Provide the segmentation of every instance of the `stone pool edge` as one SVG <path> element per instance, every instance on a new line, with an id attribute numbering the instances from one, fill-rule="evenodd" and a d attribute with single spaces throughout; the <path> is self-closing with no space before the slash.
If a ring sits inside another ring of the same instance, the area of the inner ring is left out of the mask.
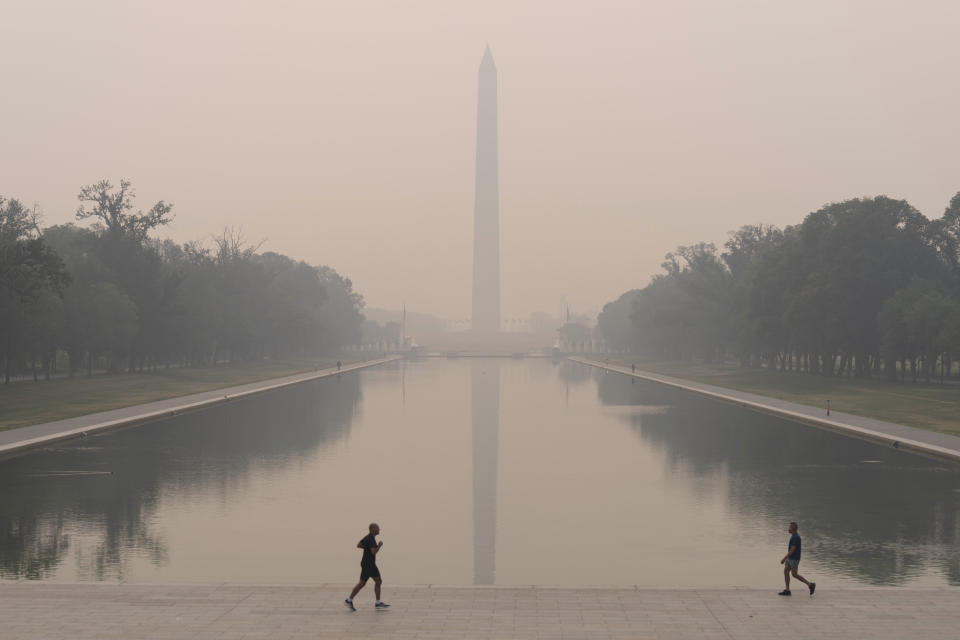
<path id="1" fill-rule="evenodd" d="M 314 586 L 219 584 L 209 586 L 49 584 L 0 584 L 0 613 L 4 619 L 4 639 L 97 640 L 107 637 L 136 639 L 215 640 L 250 638 L 281 638 L 292 640 L 375 638 L 458 638 L 466 640 L 553 639 L 760 640 L 781 636 L 787 623 L 803 630 L 805 636 L 901 640 L 908 637 L 956 639 L 960 593 L 955 589 L 819 589 L 814 597 L 798 594 L 791 598 L 779 598 L 776 586 L 768 589 L 621 589 L 474 587 L 389 587 L 385 594 L 392 607 L 386 611 L 373 611 L 370 589 L 358 598 L 356 612 L 342 606 L 347 585 Z"/>
<path id="2" fill-rule="evenodd" d="M 821 409 L 764 396 L 691 381 L 641 370 L 633 371 L 626 367 L 608 364 L 587 358 L 568 356 L 567 360 L 600 369 L 657 383 L 752 410 L 909 452 L 960 463 L 960 437 L 838 412 L 830 417 L 816 415 Z"/>
<path id="3" fill-rule="evenodd" d="M 236 400 L 298 384 L 387 363 L 402 359 L 403 355 L 394 355 L 383 358 L 345 365 L 339 371 L 334 367 L 193 394 L 45 423 L 27 426 L 0 432 L 0 459 L 20 454 L 28 450 L 109 430 L 130 427 L 186 413 L 205 409 Z"/>

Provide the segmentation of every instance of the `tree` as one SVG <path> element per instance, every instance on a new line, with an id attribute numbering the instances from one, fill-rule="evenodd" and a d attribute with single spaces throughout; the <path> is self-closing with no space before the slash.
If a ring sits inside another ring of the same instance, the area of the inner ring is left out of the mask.
<path id="1" fill-rule="evenodd" d="M 23 335 L 23 345 L 34 381 L 38 380 L 37 367 L 37 360 L 40 359 L 44 378 L 49 379 L 55 362 L 57 349 L 62 343 L 64 333 L 63 318 L 63 293 L 52 289 L 44 289 L 38 297 L 27 305 L 24 316 L 25 320 Z"/>
<path id="2" fill-rule="evenodd" d="M 685 329 L 687 343 L 697 355 L 708 361 L 718 358 L 722 361 L 729 345 L 732 341 L 732 280 L 730 271 L 721 259 L 714 244 L 702 242 L 694 245 L 678 247 L 676 251 L 666 255 L 663 265 L 667 277 L 683 294 L 672 296 L 672 303 L 679 306 L 674 312 L 674 319 L 681 321 Z"/>
<path id="3" fill-rule="evenodd" d="M 627 334 L 620 325 L 628 299 L 632 302 L 633 344 L 664 356 L 680 358 L 701 357 L 708 360 L 731 351 L 739 354 L 741 363 L 835 375 L 869 376 L 883 367 L 891 378 L 910 361 L 915 370 L 921 362 L 929 379 L 937 362 L 948 376 L 951 358 L 960 354 L 960 345 L 955 345 L 954 304 L 960 304 L 960 194 L 955 195 L 941 220 L 931 222 L 905 201 L 879 196 L 827 204 L 806 217 L 801 224 L 781 230 L 765 225 L 747 225 L 732 233 L 720 256 L 712 244 L 702 243 L 681 247 L 667 255 L 661 273 L 637 293 L 629 292 L 605 307 L 599 325 L 610 336 Z M 923 291 L 910 284 L 914 280 L 925 282 Z"/>
<path id="4" fill-rule="evenodd" d="M 942 277 L 942 270 L 925 233 L 929 221 L 906 201 L 880 197 L 855 199 L 827 205 L 807 216 L 799 229 L 802 262 L 796 266 L 806 275 L 806 281 L 797 296 L 818 308 L 819 321 L 794 307 L 795 318 L 805 318 L 834 333 L 821 333 L 820 354 L 823 374 L 833 374 L 835 358 L 840 357 L 838 372 L 855 370 L 858 376 L 867 376 L 879 342 L 877 318 L 884 301 L 905 285 L 915 276 L 935 280 Z M 796 327 L 808 332 L 811 327 Z"/>
<path id="5" fill-rule="evenodd" d="M 68 372 L 71 376 L 81 369 L 86 358 L 93 357 L 94 337 L 87 315 L 95 313 L 89 298 L 91 287 L 97 283 L 109 282 L 112 276 L 98 254 L 99 238 L 94 231 L 68 224 L 54 226 L 44 230 L 44 238 L 63 258 L 66 268 L 71 275 L 71 281 L 63 293 L 61 340 L 59 346 L 68 355 Z M 92 361 L 88 365 L 88 371 L 92 370 Z"/>
<path id="6" fill-rule="evenodd" d="M 90 285 L 83 298 L 88 306 L 80 321 L 89 339 L 88 374 L 90 373 L 97 356 L 103 357 L 108 371 L 114 373 L 119 371 L 119 359 L 128 354 L 134 338 L 137 334 L 137 307 L 114 283 L 100 282 Z"/>
<path id="7" fill-rule="evenodd" d="M 907 322 L 907 318 L 916 302 L 932 285 L 929 281 L 914 279 L 908 286 L 898 291 L 884 302 L 878 317 L 881 341 L 879 347 L 879 352 L 885 363 L 884 369 L 889 380 L 895 381 L 899 363 L 902 380 L 905 379 L 908 361 L 913 367 L 915 380 L 917 351 L 915 341 Z"/>
<path id="8" fill-rule="evenodd" d="M 642 294 L 640 290 L 634 289 L 623 294 L 615 301 L 606 304 L 597 319 L 597 326 L 600 332 L 609 348 L 615 351 L 631 351 L 637 348 L 639 341 L 636 325 L 632 317 L 635 299 Z"/>
<path id="9" fill-rule="evenodd" d="M 731 273 L 730 304 L 731 340 L 739 356 L 742 365 L 759 365 L 765 360 L 772 363 L 779 356 L 782 368 L 786 368 L 792 344 L 784 324 L 784 283 L 789 279 L 790 267 L 788 244 L 791 239 L 782 231 L 770 225 L 746 225 L 732 234 L 721 257 Z"/>
<path id="10" fill-rule="evenodd" d="M 919 296 L 907 313 L 905 319 L 910 341 L 914 344 L 919 354 L 926 381 L 930 381 L 937 363 L 946 356 L 947 346 L 944 342 L 947 335 L 948 323 L 958 304 L 936 288 L 932 288 Z"/>
<path id="11" fill-rule="evenodd" d="M 7 200 L 0 195 L 0 332 L 2 336 L 2 355 L 4 363 L 4 382 L 8 384 L 16 362 L 25 358 L 24 347 L 31 342 L 27 339 L 28 313 L 36 311 L 40 300 L 49 292 L 59 294 L 69 281 L 69 277 L 60 258 L 54 250 L 46 244 L 40 233 L 36 214 L 28 210 L 16 199 Z"/>
<path id="12" fill-rule="evenodd" d="M 332 352 L 346 345 L 358 344 L 361 338 L 362 310 L 365 303 L 361 295 L 353 291 L 352 281 L 328 266 L 316 266 L 318 278 L 325 292 L 323 302 L 317 311 L 317 318 L 320 329 L 319 346 L 322 352 Z"/>
<path id="13" fill-rule="evenodd" d="M 928 234 L 940 260 L 947 266 L 954 278 L 954 286 L 960 285 L 960 192 L 954 195 L 941 218 L 933 221 L 929 225 Z"/>
<path id="14" fill-rule="evenodd" d="M 158 346 L 156 342 L 164 323 L 164 315 L 170 312 L 169 306 L 177 280 L 166 276 L 156 247 L 147 242 L 149 232 L 170 222 L 172 206 L 160 200 L 146 213 L 139 211 L 133 214 L 135 193 L 129 180 L 122 180 L 117 190 L 107 179 L 97 183 L 83 187 L 77 197 L 81 204 L 76 213 L 77 220 L 95 219 L 94 230 L 100 239 L 97 251 L 101 261 L 113 273 L 109 279 L 136 305 L 138 324 L 135 337 L 128 351 L 128 366 L 130 371 L 140 368 L 150 359 L 155 360 Z"/>
<path id="15" fill-rule="evenodd" d="M 150 231 L 172 221 L 170 214 L 173 206 L 159 200 L 145 215 L 142 211 L 132 214 L 134 194 L 131 181 L 123 179 L 117 191 L 108 180 L 102 180 L 94 184 L 83 187 L 77 197 L 81 204 L 76 213 L 76 219 L 81 220 L 89 218 L 96 218 L 98 226 L 107 237 L 117 239 L 121 238 L 130 239 L 139 244 L 145 241 Z"/>

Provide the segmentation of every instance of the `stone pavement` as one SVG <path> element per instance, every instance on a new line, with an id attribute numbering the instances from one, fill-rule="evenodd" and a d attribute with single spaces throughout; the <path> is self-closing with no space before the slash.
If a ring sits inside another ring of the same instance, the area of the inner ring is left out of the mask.
<path id="1" fill-rule="evenodd" d="M 46 423 L 0 431 L 0 457 L 20 452 L 24 450 L 79 437 L 93 432 L 130 426 L 164 418 L 190 411 L 206 408 L 248 396 L 359 369 L 378 365 L 398 359 L 403 356 L 395 355 L 383 358 L 344 365 L 340 372 L 334 367 L 194 394 Z"/>
<path id="2" fill-rule="evenodd" d="M 349 585 L 285 586 L 249 585 L 140 585 L 91 583 L 75 584 L 0 582 L 0 635 L 4 640 L 167 639 L 221 639 L 266 638 L 289 640 L 305 638 L 494 639 L 521 638 L 568 640 L 579 639 L 602 640 L 637 638 L 680 640 L 763 640 L 791 636 L 809 638 L 936 639 L 960 636 L 960 588 L 928 589 L 872 588 L 835 590 L 823 585 L 812 598 L 799 588 L 791 598 L 777 596 L 776 574 L 769 590 L 495 587 L 385 587 L 384 597 L 392 606 L 388 611 L 373 611 L 371 585 L 357 597 L 358 610 L 352 613 L 341 604 Z"/>
<path id="3" fill-rule="evenodd" d="M 795 403 L 764 396 L 639 370 L 633 373 L 629 367 L 608 364 L 587 358 L 570 356 L 571 361 L 662 384 L 754 410 L 901 449 L 960 463 L 960 437 L 835 411 L 828 417 L 824 408 Z"/>

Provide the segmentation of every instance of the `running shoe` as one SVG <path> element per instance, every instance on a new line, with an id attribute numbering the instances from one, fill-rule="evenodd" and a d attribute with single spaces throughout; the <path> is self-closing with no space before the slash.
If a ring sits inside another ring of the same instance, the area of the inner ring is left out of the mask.
<path id="1" fill-rule="evenodd" d="M 780 592 L 779 591 L 778 595 L 783 596 L 791 596 L 791 591 L 789 590 L 784 590 Z"/>
<path id="2" fill-rule="evenodd" d="M 382 602 L 378 602 L 376 603 L 375 604 L 375 609 L 378 610 L 383 610 L 389 608 L 390 605 L 386 603 Z"/>
<path id="3" fill-rule="evenodd" d="M 814 593 L 816 588 L 816 583 L 814 582 L 809 584 L 809 592 L 811 596 L 815 594 Z"/>
<path id="4" fill-rule="evenodd" d="M 352 611 L 356 611 L 356 609 L 353 603 L 350 599 L 345 599 L 344 603 L 346 607 L 350 609 Z"/>

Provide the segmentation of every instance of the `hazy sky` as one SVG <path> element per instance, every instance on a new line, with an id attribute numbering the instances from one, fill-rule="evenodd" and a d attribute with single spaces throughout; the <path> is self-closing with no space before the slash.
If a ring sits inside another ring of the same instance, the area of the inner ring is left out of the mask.
<path id="1" fill-rule="evenodd" d="M 0 70 L 4 95 L 0 110 L 0 194 L 40 205 L 48 225 L 72 220 L 79 187 L 103 178 L 133 180 L 144 210 L 160 198 L 175 203 L 176 221 L 161 234 L 182 241 L 207 237 L 232 224 L 267 248 L 313 263 L 329 264 L 352 279 L 369 304 L 467 319 L 470 311 L 477 66 L 489 42 L 500 74 L 500 141 L 502 302 L 504 318 L 557 310 L 563 296 L 575 311 L 596 310 L 627 289 L 645 285 L 674 246 L 705 240 L 722 244 L 728 231 L 748 223 L 792 224 L 830 200 L 881 194 L 907 199 L 929 217 L 937 218 L 960 185 L 959 3 L 955 0 L 643 1 L 264 1 L 222 0 L 0 1 Z"/>

